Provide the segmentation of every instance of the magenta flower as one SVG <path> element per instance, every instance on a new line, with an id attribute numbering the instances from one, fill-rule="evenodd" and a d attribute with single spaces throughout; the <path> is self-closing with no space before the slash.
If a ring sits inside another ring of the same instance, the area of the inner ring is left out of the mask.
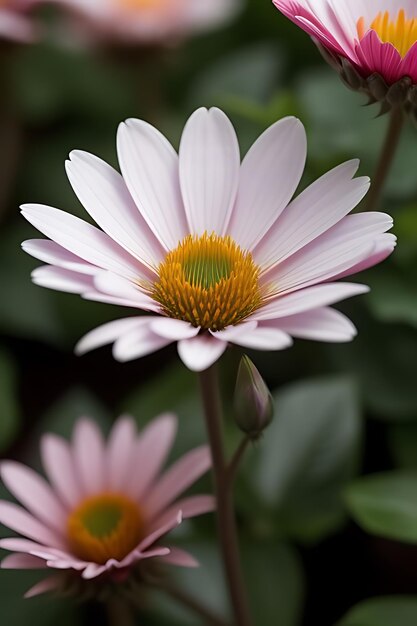
<path id="1" fill-rule="evenodd" d="M 42 461 L 49 483 L 29 468 L 16 462 L 4 461 L 0 466 L 3 483 L 24 507 L 0 500 L 0 522 L 25 538 L 1 539 L 0 547 L 13 552 L 2 561 L 1 568 L 18 569 L 54 569 L 55 574 L 44 579 L 26 593 L 28 597 L 59 588 L 62 580 L 62 569 L 85 580 L 108 576 L 115 580 L 123 579 L 143 559 L 157 559 L 161 562 L 187 567 L 197 566 L 191 555 L 178 548 L 160 545 L 159 541 L 185 519 L 213 510 L 215 501 L 207 494 L 176 499 L 210 468 L 210 456 L 207 447 L 203 446 L 188 453 L 162 474 L 162 468 L 171 449 L 176 429 L 176 417 L 167 413 L 155 419 L 138 435 L 133 418 L 121 417 L 115 424 L 106 443 L 95 423 L 87 419 L 81 419 L 76 423 L 72 444 L 51 433 L 43 437 L 41 448 Z"/>
<path id="2" fill-rule="evenodd" d="M 302 175 L 306 157 L 306 136 L 301 122 L 289 116 L 270 127 L 252 147 L 241 164 L 237 136 L 228 118 L 219 109 L 199 109 L 192 115 L 183 132 L 179 155 L 157 130 L 143 121 L 129 120 L 118 129 L 118 152 L 122 176 L 99 158 L 77 150 L 66 164 L 69 179 L 82 204 L 103 230 L 56 209 L 34 204 L 21 207 L 24 217 L 53 241 L 34 240 L 23 243 L 26 252 L 49 264 L 34 271 L 33 280 L 38 285 L 79 294 L 88 299 L 141 309 L 151 314 L 117 320 L 92 331 L 77 345 L 78 354 L 114 342 L 114 357 L 121 362 L 138 358 L 177 341 L 181 360 L 193 371 L 204 371 L 222 355 L 229 343 L 262 350 L 280 350 L 291 345 L 293 337 L 335 342 L 352 340 L 356 333 L 351 321 L 328 305 L 369 290 L 364 285 L 336 281 L 378 263 L 392 252 L 396 242 L 394 235 L 385 233 L 392 227 L 392 219 L 384 213 L 348 214 L 363 198 L 369 187 L 369 178 L 353 178 L 359 161 L 349 161 L 329 172 L 291 201 Z"/>
<path id="3" fill-rule="evenodd" d="M 241 6 L 241 0 L 87 0 L 49 0 L 67 9 L 77 17 L 81 19 L 88 32 L 92 37 L 106 40 L 116 40 L 126 43 L 147 43 L 160 42 L 180 38 L 198 31 L 203 31 L 222 24 L 235 14 L 236 10 Z"/>
<path id="4" fill-rule="evenodd" d="M 365 78 L 375 73 L 379 74 L 389 86 L 405 77 L 409 77 L 413 83 L 417 83 L 417 6 L 414 0 L 330 0 L 272 0 L 277 8 L 285 15 L 309 34 L 329 51 L 350 61 L 356 70 Z"/>
<path id="5" fill-rule="evenodd" d="M 33 41 L 35 38 L 35 27 L 32 20 L 27 12 L 31 5 L 35 4 L 40 0 L 0 0 L 0 39 L 20 42 L 24 43 Z"/>

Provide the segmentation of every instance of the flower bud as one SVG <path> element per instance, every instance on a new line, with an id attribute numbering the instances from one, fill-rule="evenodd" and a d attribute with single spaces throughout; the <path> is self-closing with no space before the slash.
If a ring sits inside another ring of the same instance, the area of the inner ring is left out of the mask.
<path id="1" fill-rule="evenodd" d="M 273 400 L 269 390 L 259 372 L 251 360 L 247 356 L 243 356 L 240 363 L 238 372 L 234 398 L 234 408 L 235 420 L 240 429 L 246 433 L 252 439 L 257 439 L 265 428 L 270 424 L 273 416 Z"/>

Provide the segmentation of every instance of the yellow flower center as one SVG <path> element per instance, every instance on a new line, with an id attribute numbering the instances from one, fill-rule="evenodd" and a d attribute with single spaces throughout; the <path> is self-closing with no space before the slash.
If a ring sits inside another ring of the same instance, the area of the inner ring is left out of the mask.
<path id="1" fill-rule="evenodd" d="M 121 560 L 126 556 L 139 544 L 144 535 L 144 521 L 138 506 L 132 501 L 122 495 L 110 493 L 104 493 L 86 499 L 72 512 L 68 519 L 67 528 L 68 538 L 71 550 L 81 559 L 104 565 L 109 559 Z"/>
<path id="2" fill-rule="evenodd" d="M 397 20 L 391 19 L 389 11 L 379 13 L 367 29 L 363 16 L 358 20 L 357 27 L 359 38 L 361 40 L 368 30 L 372 29 L 377 33 L 382 42 L 387 43 L 391 43 L 398 51 L 403 58 L 417 40 L 417 17 L 410 18 L 406 18 L 405 12 L 402 8 L 398 13 Z"/>
<path id="3" fill-rule="evenodd" d="M 163 8 L 164 4 L 166 4 L 167 0 L 115 0 L 117 5 L 123 7 L 121 8 L 133 12 L 135 11 L 155 9 Z"/>
<path id="4" fill-rule="evenodd" d="M 152 298 L 160 304 L 164 313 L 169 317 L 190 322 L 193 326 L 216 331 L 241 322 L 257 309 L 263 303 L 263 294 L 259 284 L 260 268 L 255 264 L 251 253 L 243 251 L 230 237 L 221 237 L 213 233 L 209 236 L 206 232 L 203 236 L 188 235 L 175 250 L 169 252 L 158 268 L 159 279 L 148 289 Z"/>

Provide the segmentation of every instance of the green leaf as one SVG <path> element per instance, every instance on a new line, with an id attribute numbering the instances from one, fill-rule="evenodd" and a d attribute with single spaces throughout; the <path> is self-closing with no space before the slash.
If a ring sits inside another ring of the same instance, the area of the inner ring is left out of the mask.
<path id="1" fill-rule="evenodd" d="M 417 422 L 415 421 L 395 424 L 390 425 L 389 429 L 388 444 L 395 461 L 395 466 L 401 469 L 413 470 L 417 470 Z"/>
<path id="2" fill-rule="evenodd" d="M 415 626 L 417 623 L 417 598 L 409 596 L 393 596 L 387 597 L 375 598 L 362 602 L 350 610 L 347 614 L 336 626 Z"/>
<path id="3" fill-rule="evenodd" d="M 21 417 L 17 397 L 17 386 L 16 371 L 13 362 L 8 354 L 4 351 L 0 351 L 0 452 L 5 451 L 12 442 L 19 428 Z"/>
<path id="4" fill-rule="evenodd" d="M 341 492 L 357 471 L 361 437 L 361 420 L 356 386 L 351 378 L 331 377 L 293 384 L 275 394 L 275 418 L 259 446 L 257 463 L 251 471 L 253 487 L 261 502 L 273 512 L 275 521 L 282 533 L 307 541 L 315 541 L 335 529 L 345 518 Z"/>
<path id="5" fill-rule="evenodd" d="M 405 472 L 399 471 L 372 475 L 362 478 L 350 485 L 346 492 L 346 499 L 349 510 L 357 523 L 370 533 L 396 540 L 412 543 L 417 543 L 417 472 Z"/>

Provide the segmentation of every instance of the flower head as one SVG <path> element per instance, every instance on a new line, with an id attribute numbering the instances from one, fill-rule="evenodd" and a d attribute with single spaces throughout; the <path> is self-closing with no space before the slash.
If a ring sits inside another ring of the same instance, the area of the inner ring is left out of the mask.
<path id="1" fill-rule="evenodd" d="M 335 3 L 331 0 L 272 0 L 277 8 L 285 15 L 309 34 L 332 56 L 343 78 L 351 87 L 367 91 L 371 99 L 378 100 L 388 99 L 388 104 L 398 104 L 395 100 L 402 96 L 404 103 L 417 109 L 417 95 L 412 85 L 417 83 L 417 4 L 412 0 L 339 0 Z M 401 89 L 396 89 L 389 93 L 389 88 L 400 81 L 405 81 Z"/>
<path id="2" fill-rule="evenodd" d="M 1 567 L 13 569 L 48 569 L 56 572 L 28 592 L 27 597 L 60 587 L 63 570 L 82 580 L 122 580 L 143 560 L 155 559 L 159 562 L 188 567 L 196 566 L 196 562 L 190 555 L 177 548 L 160 545 L 160 540 L 181 523 L 182 519 L 196 516 L 215 508 L 212 496 L 193 496 L 177 499 L 182 493 L 210 468 L 210 456 L 207 447 L 203 446 L 190 452 L 161 474 L 175 435 L 176 417 L 165 413 L 157 418 L 138 434 L 132 417 L 122 417 L 117 420 L 106 443 L 94 422 L 82 418 L 76 424 L 71 445 L 56 435 L 47 434 L 42 440 L 41 457 L 49 483 L 29 468 L 15 462 L 5 461 L 0 464 L 1 478 L 8 489 L 24 507 L 5 501 L 0 501 L 0 522 L 24 537 L 1 539 L 0 547 L 13 552 L 2 561 Z"/>
<path id="3" fill-rule="evenodd" d="M 0 40 L 4 40 L 15 41 L 25 43 L 33 41 L 35 37 L 35 28 L 33 23 L 27 12 L 31 5 L 36 4 L 37 0 L 0 0 Z"/>
<path id="4" fill-rule="evenodd" d="M 82 20 L 94 38 L 127 43 L 150 43 L 168 40 L 184 36 L 195 31 L 205 30 L 220 24 L 230 18 L 239 6 L 242 0 L 173 0 L 87 0 L 51 0 L 69 10 Z"/>
<path id="5" fill-rule="evenodd" d="M 40 205 L 22 206 L 23 215 L 52 241 L 34 240 L 23 243 L 26 252 L 49 264 L 34 271 L 33 282 L 46 287 L 80 294 L 85 298 L 141 309 L 150 314 L 114 321 L 91 332 L 77 345 L 79 354 L 114 341 L 114 357 L 122 362 L 138 358 L 176 341 L 182 361 L 195 372 L 206 369 L 220 357 L 229 343 L 262 350 L 279 350 L 291 345 L 293 337 L 330 341 L 350 341 L 356 333 L 352 323 L 328 305 L 367 291 L 367 286 L 334 281 L 374 265 L 392 253 L 396 237 L 385 232 L 393 226 L 390 216 L 380 213 L 347 215 L 365 195 L 370 184 L 368 178 L 353 178 L 359 163 L 351 160 L 329 172 L 291 201 L 302 174 L 306 156 L 306 139 L 303 125 L 295 118 L 285 118 L 269 128 L 252 147 L 241 164 L 237 138 L 229 119 L 218 109 L 199 109 L 192 115 L 183 132 L 179 155 L 157 130 L 143 121 L 129 120 L 119 127 L 118 154 L 123 177 L 100 159 L 84 152 L 73 152 L 67 164 L 68 177 L 81 202 L 102 230 L 56 209 Z"/>

